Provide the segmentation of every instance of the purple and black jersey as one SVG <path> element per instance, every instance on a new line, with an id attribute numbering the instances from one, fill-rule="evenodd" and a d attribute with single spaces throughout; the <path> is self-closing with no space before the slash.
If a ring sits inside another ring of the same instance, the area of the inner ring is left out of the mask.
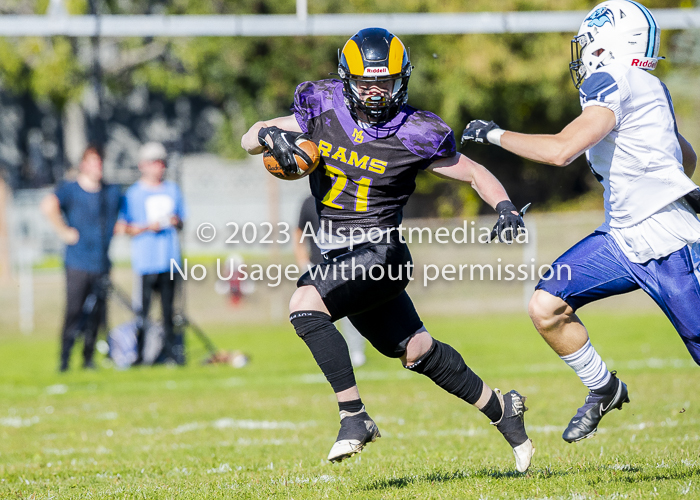
<path id="1" fill-rule="evenodd" d="M 353 119 L 344 101 L 341 80 L 324 80 L 303 83 L 296 88 L 293 110 L 300 127 L 318 145 L 321 155 L 321 164 L 310 176 L 311 191 L 316 199 L 316 206 L 323 223 L 332 222 L 334 228 L 348 227 L 383 228 L 397 226 L 401 221 L 403 207 L 415 188 L 415 179 L 419 169 L 424 169 L 440 158 L 452 157 L 457 153 L 453 131 L 435 114 L 406 106 L 391 121 L 380 126 L 361 127 Z"/>

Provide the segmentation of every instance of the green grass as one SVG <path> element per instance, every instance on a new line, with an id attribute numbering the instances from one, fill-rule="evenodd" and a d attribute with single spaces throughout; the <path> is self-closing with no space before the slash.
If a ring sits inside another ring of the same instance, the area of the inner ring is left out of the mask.
<path id="1" fill-rule="evenodd" d="M 338 431 L 337 409 L 330 390 L 303 344 L 288 326 L 211 328 L 215 341 L 223 347 L 243 349 L 253 357 L 250 365 L 238 370 L 223 366 L 200 366 L 195 359 L 183 370 L 162 367 L 120 371 L 106 368 L 90 374 L 76 370 L 64 375 L 55 374 L 57 343 L 52 339 L 11 337 L 0 340 L 0 498 L 295 498 L 473 498 L 477 499 L 700 498 L 700 421 L 696 399 L 700 373 L 663 315 L 629 316 L 597 313 L 583 316 L 602 355 L 629 385 L 631 404 L 605 418 L 596 437 L 574 445 L 564 444 L 559 435 L 587 393 L 573 373 L 547 348 L 524 316 L 428 318 L 426 324 L 435 336 L 459 349 L 470 365 L 493 387 L 516 388 L 528 397 L 527 425 L 537 450 L 531 470 L 526 475 L 516 474 L 509 446 L 481 413 L 435 387 L 433 383 L 370 350 L 368 364 L 357 371 L 362 397 L 384 436 L 359 455 L 340 464 L 328 464 L 324 459 Z"/>

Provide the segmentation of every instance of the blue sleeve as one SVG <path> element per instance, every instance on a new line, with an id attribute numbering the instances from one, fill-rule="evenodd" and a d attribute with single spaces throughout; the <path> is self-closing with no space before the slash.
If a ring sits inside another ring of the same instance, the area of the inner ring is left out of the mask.
<path id="1" fill-rule="evenodd" d="M 126 196 L 124 195 L 120 197 L 119 203 L 118 220 L 121 221 L 129 223 L 128 217 L 127 210 Z"/>
<path id="2" fill-rule="evenodd" d="M 186 206 L 182 192 L 179 187 L 180 186 L 175 185 L 175 192 L 176 196 L 175 203 L 175 214 L 183 221 L 185 221 L 187 214 Z"/>
<path id="3" fill-rule="evenodd" d="M 674 124 L 674 129 L 677 136 L 679 134 L 675 112 L 674 106 L 672 100 L 670 93 L 668 89 L 664 83 L 659 81 L 664 91 L 670 111 L 673 118 Z"/>
<path id="4" fill-rule="evenodd" d="M 132 189 L 130 187 L 122 196 L 119 205 L 119 209 L 118 220 L 128 223 L 133 223 L 133 216 L 131 208 L 131 204 L 133 203 L 133 200 L 130 200 L 131 196 Z"/>
<path id="5" fill-rule="evenodd" d="M 607 97 L 611 102 L 610 96 L 619 90 L 617 83 L 613 77 L 608 72 L 598 71 L 587 78 L 579 89 L 580 97 L 583 103 L 594 100 L 604 103 Z"/>
<path id="6" fill-rule="evenodd" d="M 59 201 L 59 204 L 61 211 L 66 212 L 70 205 L 70 201 L 72 192 L 71 183 L 64 182 L 59 185 L 55 190 L 55 194 Z"/>
<path id="7" fill-rule="evenodd" d="M 585 80 L 579 91 L 581 105 L 583 110 L 589 106 L 600 106 L 608 108 L 614 112 L 616 120 L 616 126 L 620 124 L 623 115 L 622 108 L 622 95 L 619 84 L 610 73 L 601 70 L 594 73 Z"/>

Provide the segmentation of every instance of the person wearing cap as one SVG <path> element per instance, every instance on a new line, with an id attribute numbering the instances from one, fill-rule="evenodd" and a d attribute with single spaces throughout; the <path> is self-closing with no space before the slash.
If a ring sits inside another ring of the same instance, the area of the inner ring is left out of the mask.
<path id="1" fill-rule="evenodd" d="M 41 209 L 65 245 L 66 305 L 61 337 L 60 363 L 59 370 L 63 372 L 68 371 L 71 351 L 76 339 L 82 335 L 84 340 L 83 353 L 83 369 L 94 369 L 93 355 L 99 327 L 105 324 L 106 314 L 106 286 L 111 265 L 108 252 L 118 212 L 121 194 L 119 185 L 103 183 L 103 165 L 101 148 L 90 144 L 83 154 L 76 180 L 61 183 L 54 192 L 46 196 L 41 203 Z"/>
<path id="2" fill-rule="evenodd" d="M 138 356 L 134 364 L 141 364 L 143 360 L 147 322 L 153 292 L 157 291 L 160 295 L 165 339 L 163 350 L 159 358 L 166 362 L 184 363 L 184 354 L 181 348 L 176 347 L 173 321 L 174 313 L 173 304 L 177 283 L 170 271 L 172 261 L 180 265 L 181 254 L 177 232 L 182 228 L 185 217 L 185 206 L 182 194 L 176 183 L 164 179 L 167 166 L 167 151 L 161 143 L 149 142 L 141 147 L 138 155 L 140 179 L 126 191 L 115 232 L 132 236 L 131 247 L 131 260 L 135 278 L 141 282 L 135 286 L 137 298 L 137 344 Z"/>

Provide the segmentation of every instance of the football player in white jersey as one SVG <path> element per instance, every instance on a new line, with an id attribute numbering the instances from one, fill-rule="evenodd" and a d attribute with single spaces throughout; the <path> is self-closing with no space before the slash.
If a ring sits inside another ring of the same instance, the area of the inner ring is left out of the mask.
<path id="1" fill-rule="evenodd" d="M 576 314 L 577 309 L 592 301 L 641 288 L 654 299 L 674 325 L 694 360 L 700 365 L 700 222 L 694 212 L 699 211 L 700 190 L 691 180 L 697 158 L 692 146 L 679 134 L 669 93 L 661 81 L 649 72 L 657 66 L 659 45 L 659 29 L 653 15 L 641 3 L 625 0 L 610 0 L 597 5 L 586 17 L 572 43 L 571 73 L 575 86 L 579 89 L 582 113 L 559 133 L 552 135 L 531 135 L 505 131 L 493 123 L 477 120 L 469 122 L 461 140 L 495 144 L 529 160 L 564 167 L 584 152 L 594 176 L 604 185 L 606 221 L 596 231 L 572 247 L 553 264 L 554 271 L 539 282 L 529 305 L 529 314 L 536 328 L 548 344 L 577 374 L 590 391 L 584 404 L 570 422 L 562 437 L 566 442 L 575 442 L 593 435 L 603 415 L 629 401 L 627 386 L 612 373 L 591 344 L 586 329 Z M 555 272 L 566 265 L 571 272 Z"/>

